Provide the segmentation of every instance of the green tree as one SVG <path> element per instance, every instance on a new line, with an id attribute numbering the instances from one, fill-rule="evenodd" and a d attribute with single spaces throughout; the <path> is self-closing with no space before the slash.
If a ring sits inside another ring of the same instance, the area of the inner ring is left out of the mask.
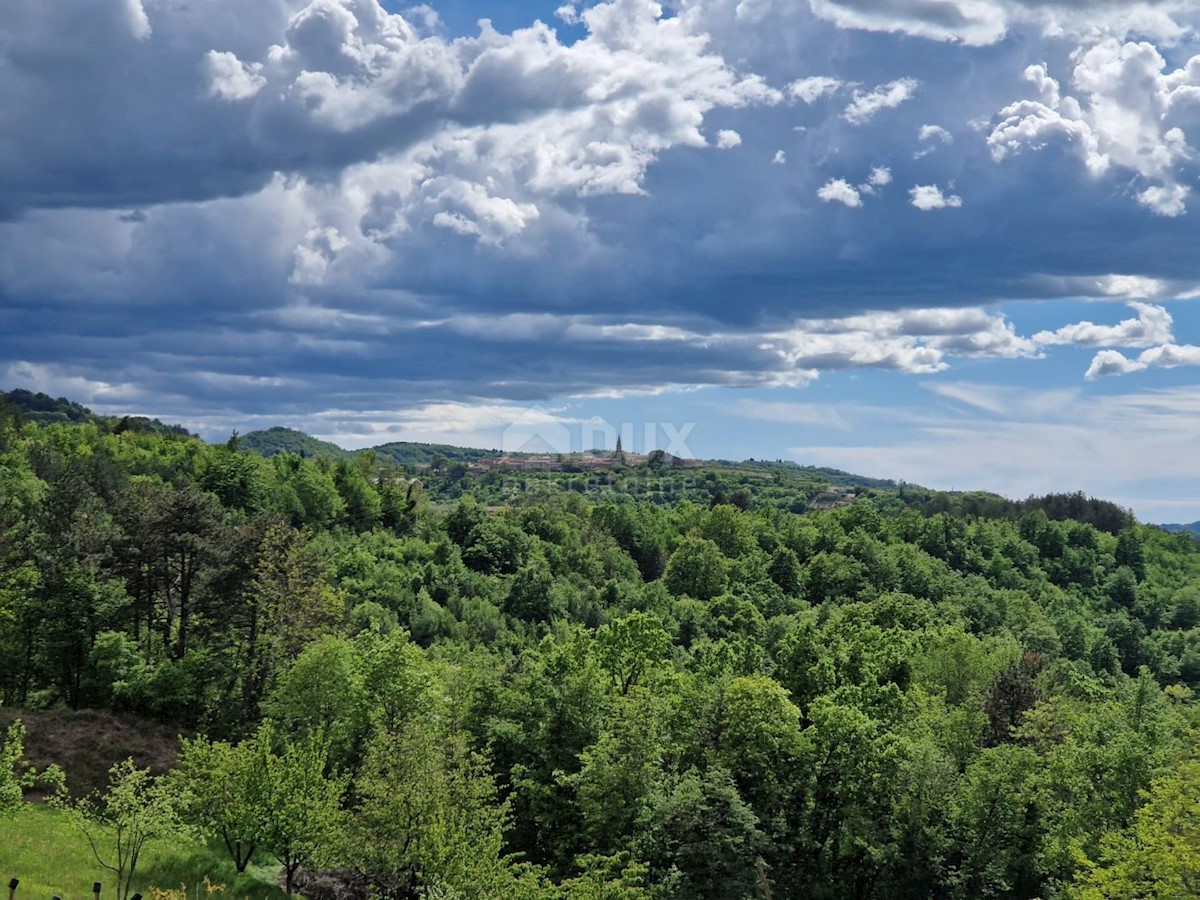
<path id="1" fill-rule="evenodd" d="M 329 743 L 324 734 L 318 732 L 284 744 L 279 754 L 272 751 L 261 732 L 256 743 L 260 758 L 257 764 L 265 774 L 265 796 L 262 846 L 272 854 L 284 868 L 286 894 L 292 895 L 295 876 L 300 866 L 320 863 L 330 856 L 343 826 L 343 817 L 340 804 L 348 782 L 347 777 L 327 774 Z"/>
<path id="2" fill-rule="evenodd" d="M 641 679 L 646 672 L 661 661 L 670 646 L 670 636 L 657 616 L 635 611 L 622 618 L 602 626 L 597 631 L 595 637 L 595 649 L 599 663 L 610 675 L 620 693 L 625 696 Z"/>
<path id="3" fill-rule="evenodd" d="M 25 729 L 20 719 L 16 719 L 7 729 L 3 743 L 0 747 L 0 818 L 11 815 L 20 808 L 23 797 L 23 790 L 28 784 L 27 774 L 23 767 Z"/>
<path id="4" fill-rule="evenodd" d="M 180 817 L 175 795 L 166 782 L 151 775 L 150 769 L 139 769 L 131 758 L 110 768 L 108 791 L 102 795 L 94 794 L 79 801 L 71 807 L 98 863 L 113 873 L 117 880 L 117 896 L 123 900 L 129 900 L 131 884 L 146 845 L 153 841 L 164 841 L 187 833 Z"/>
<path id="5" fill-rule="evenodd" d="M 540 553 L 535 553 L 525 565 L 520 568 L 513 579 L 504 604 L 504 611 L 515 618 L 529 622 L 548 622 L 557 615 L 561 616 L 565 611 L 556 604 L 554 594 L 554 579 L 545 557 Z"/>
<path id="6" fill-rule="evenodd" d="M 260 697 L 270 669 L 279 662 L 278 656 L 289 659 L 297 656 L 305 644 L 322 635 L 330 633 L 346 612 L 344 597 L 330 582 L 327 562 L 305 534 L 280 523 L 268 528 L 262 538 L 253 578 L 249 588 L 249 609 L 246 640 L 246 675 L 253 680 L 250 693 L 253 698 Z"/>
<path id="7" fill-rule="evenodd" d="M 382 516 L 382 503 L 378 492 L 365 475 L 362 467 L 354 462 L 344 461 L 338 464 L 334 472 L 334 484 L 345 506 L 347 523 L 356 530 L 368 530 L 379 524 Z"/>
<path id="8" fill-rule="evenodd" d="M 782 783 L 787 780 L 790 769 L 801 753 L 803 744 L 800 725 L 800 711 L 791 702 L 785 689 L 767 675 L 734 678 L 725 689 L 721 710 L 721 723 L 714 757 L 718 765 L 730 772 L 742 795 L 747 798 L 760 814 L 784 802 Z"/>
<path id="9" fill-rule="evenodd" d="M 475 898 L 510 896 L 520 875 L 504 852 L 503 836 L 508 817 L 508 804 L 499 800 L 497 788 L 482 758 L 469 752 L 459 738 L 439 739 L 434 722 L 413 722 L 399 733 L 379 732 L 372 741 L 363 768 L 354 786 L 358 805 L 345 833 L 343 853 L 358 869 L 368 874 L 382 896 L 406 896 L 420 886 L 434 895 Z"/>
<path id="10" fill-rule="evenodd" d="M 270 726 L 261 726 L 256 738 L 235 745 L 198 738 L 182 740 L 176 769 L 169 776 L 171 786 L 176 793 L 182 818 L 205 833 L 219 837 L 239 873 L 244 872 L 255 851 L 263 839 L 269 802 L 266 758 L 257 750 L 260 743 L 271 743 Z"/>
<path id="11" fill-rule="evenodd" d="M 1067 895 L 1078 900 L 1172 900 L 1179 898 L 1200 896 L 1200 761 L 1193 757 L 1184 761 L 1173 771 L 1156 781 L 1150 789 L 1146 803 L 1137 811 L 1134 822 L 1126 829 L 1105 836 L 1097 859 L 1081 858 L 1082 865 L 1075 884 Z"/>
<path id="12" fill-rule="evenodd" d="M 666 751 L 663 702 L 645 690 L 636 690 L 618 699 L 606 717 L 604 729 L 597 741 L 582 753 L 580 772 L 568 782 L 576 791 L 582 815 L 584 830 L 592 848 L 605 853 L 617 852 L 627 845 L 636 823 L 644 812 L 656 780 L 662 777 L 662 761 Z"/>
<path id="13" fill-rule="evenodd" d="M 728 565 L 719 547 L 713 541 L 703 538 L 690 537 L 682 541 L 669 560 L 663 577 L 669 590 L 678 596 L 688 596 L 701 601 L 710 600 L 723 592 L 728 582 Z"/>
<path id="14" fill-rule="evenodd" d="M 1037 800 L 1031 781 L 1039 766 L 1038 758 L 1030 749 L 1009 744 L 984 750 L 969 766 L 956 792 L 951 813 L 951 827 L 954 838 L 951 865 L 955 896 L 967 898 L 1038 896 L 1039 879 L 1038 864 L 1042 831 Z"/>
<path id="15" fill-rule="evenodd" d="M 714 542 L 726 557 L 733 558 L 743 556 L 753 551 L 757 546 L 754 533 L 750 525 L 750 519 L 735 506 L 722 504 L 710 509 L 700 527 L 700 536 Z"/>
<path id="16" fill-rule="evenodd" d="M 669 895 L 684 900 L 747 900 L 757 894 L 758 876 L 755 863 L 766 842 L 754 812 L 741 798 L 729 774 L 717 767 L 702 774 L 694 770 L 685 773 L 669 791 L 660 795 L 645 817 L 637 846 L 640 855 L 648 864 L 655 880 L 669 885 Z"/>
<path id="17" fill-rule="evenodd" d="M 365 691 L 362 660 L 354 645 L 343 637 L 326 637 L 309 644 L 280 675 L 278 682 L 264 704 L 264 710 L 290 739 L 321 733 L 326 737 L 331 762 L 335 767 L 350 768 L 354 763 L 367 729 L 369 702 Z"/>

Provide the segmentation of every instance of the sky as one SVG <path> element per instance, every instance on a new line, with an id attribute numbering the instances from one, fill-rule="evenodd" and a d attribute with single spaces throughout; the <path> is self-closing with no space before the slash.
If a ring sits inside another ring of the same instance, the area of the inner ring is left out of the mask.
<path id="1" fill-rule="evenodd" d="M 788 459 L 948 489 L 1027 494 L 1075 489 L 1119 502 L 1150 522 L 1200 520 L 1200 46 L 1200 0 L 638 0 L 404 3 L 357 0 L 5 0 L 0 50 L 0 384 L 66 396 L 103 413 L 156 415 L 213 439 L 284 424 L 352 448 L 405 439 L 499 448 L 542 430 L 582 449 L 623 436 L 626 451 L 659 447 L 706 458 Z"/>

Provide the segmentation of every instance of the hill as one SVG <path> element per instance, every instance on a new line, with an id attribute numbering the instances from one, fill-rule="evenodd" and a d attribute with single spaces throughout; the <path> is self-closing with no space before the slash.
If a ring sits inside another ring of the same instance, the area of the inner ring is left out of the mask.
<path id="1" fill-rule="evenodd" d="M 134 431 L 141 433 L 172 434 L 194 436 L 181 425 L 169 425 L 158 420 L 142 416 L 101 416 L 84 406 L 62 397 L 54 398 L 44 393 L 17 389 L 0 394 L 0 406 L 6 406 L 15 412 L 21 420 L 39 425 L 96 423 L 110 429 L 115 432 Z"/>
<path id="2" fill-rule="evenodd" d="M 1194 534 L 1200 535 L 1200 521 L 1186 524 L 1163 524 L 1158 527 L 1170 533 L 1187 532 Z"/>
<path id="3" fill-rule="evenodd" d="M 336 460 L 349 459 L 353 457 L 352 453 L 330 442 L 324 441 L 297 430 L 283 427 L 273 427 L 266 430 L 254 431 L 237 437 L 237 443 L 240 449 L 269 458 L 285 451 L 304 458 L 313 458 L 321 456 Z"/>
<path id="4" fill-rule="evenodd" d="M 322 440 L 295 429 L 277 426 L 269 429 L 250 432 L 237 438 L 239 448 L 268 458 L 286 451 L 305 458 L 325 457 L 337 461 L 351 459 L 359 452 L 345 449 L 331 442 Z M 376 454 L 380 461 L 391 461 L 398 465 L 422 466 L 431 464 L 437 457 L 443 457 L 449 462 L 474 462 L 480 459 L 497 456 L 499 451 L 459 447 L 442 444 L 400 441 L 383 444 L 366 449 Z"/>
<path id="5" fill-rule="evenodd" d="M 252 453 L 172 434 L 115 434 L 90 422 L 20 426 L 1 416 L 0 727 L 19 714 L 29 723 L 25 750 L 35 764 L 60 763 L 78 790 L 99 782 L 108 764 L 127 755 L 162 772 L 180 754 L 168 786 L 188 824 L 212 840 L 197 876 L 221 853 L 236 870 L 251 843 L 295 872 L 299 834 L 332 891 L 366 879 L 362 892 L 305 896 L 621 897 L 625 900 L 780 897 L 988 900 L 1056 896 L 1196 896 L 1189 888 L 1108 890 L 1111 868 L 1135 858 L 1146 834 L 1168 849 L 1156 864 L 1167 874 L 1200 871 L 1196 842 L 1167 843 L 1162 835 L 1200 793 L 1195 698 L 1200 686 L 1200 549 L 1191 538 L 1130 522 L 1121 507 L 1071 492 L 1013 501 L 988 493 L 946 494 L 910 485 L 842 487 L 804 467 L 774 462 L 729 463 L 543 454 L 406 469 L 287 456 L 273 464 Z M 83 896 L 92 863 L 55 811 L 35 808 L 0 822 L 0 861 L 32 896 Z M 0 808 L 14 794 L 17 732 L 0 752 Z M 136 885 L 194 883 L 155 863 L 149 854 Z M 219 875 L 231 898 L 257 896 L 234 872 Z M 203 853 L 207 844 L 170 840 L 153 851 Z"/>
<path id="6" fill-rule="evenodd" d="M 479 460 L 498 456 L 500 451 L 458 447 L 450 445 L 415 442 L 391 442 L 371 448 L 382 459 L 389 459 L 400 465 L 427 465 L 432 463 L 434 459 L 440 456 L 445 458 L 448 462 L 475 462 Z"/>

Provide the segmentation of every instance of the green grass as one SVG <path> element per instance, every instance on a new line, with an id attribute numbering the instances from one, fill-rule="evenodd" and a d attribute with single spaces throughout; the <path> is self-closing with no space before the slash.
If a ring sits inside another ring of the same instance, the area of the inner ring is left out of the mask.
<path id="1" fill-rule="evenodd" d="M 91 885 L 98 880 L 104 885 L 103 900 L 117 897 L 115 875 L 97 863 L 85 838 L 64 812 L 40 805 L 30 805 L 14 816 L 0 820 L 0 888 L 14 877 L 20 880 L 17 900 L 48 900 L 54 893 L 66 900 L 92 900 Z M 218 900 L 245 898 L 249 900 L 272 900 L 285 896 L 275 881 L 278 865 L 251 866 L 251 872 L 239 876 L 227 856 L 202 844 L 173 842 L 152 843 L 147 845 L 133 882 L 134 890 L 146 893 L 149 887 L 178 889 L 182 885 L 187 886 L 190 899 L 207 874 L 212 883 L 226 885 L 226 891 L 213 895 Z"/>

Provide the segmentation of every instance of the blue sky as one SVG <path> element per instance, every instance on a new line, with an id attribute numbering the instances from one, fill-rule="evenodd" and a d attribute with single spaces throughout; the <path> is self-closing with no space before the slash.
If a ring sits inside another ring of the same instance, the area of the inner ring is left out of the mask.
<path id="1" fill-rule="evenodd" d="M 513 421 L 603 435 L 597 421 L 665 446 L 673 433 L 695 456 L 787 458 L 940 487 L 1027 493 L 1079 489 L 1129 505 L 1146 521 L 1200 520 L 1200 261 L 1196 178 L 1200 153 L 1200 2 L 1185 0 L 719 0 L 405 4 L 350 0 L 8 0 L 0 51 L 0 384 L 66 395 L 104 412 L 156 414 L 218 439 L 238 430 L 285 424 L 355 447 L 403 438 L 500 447 Z"/>

